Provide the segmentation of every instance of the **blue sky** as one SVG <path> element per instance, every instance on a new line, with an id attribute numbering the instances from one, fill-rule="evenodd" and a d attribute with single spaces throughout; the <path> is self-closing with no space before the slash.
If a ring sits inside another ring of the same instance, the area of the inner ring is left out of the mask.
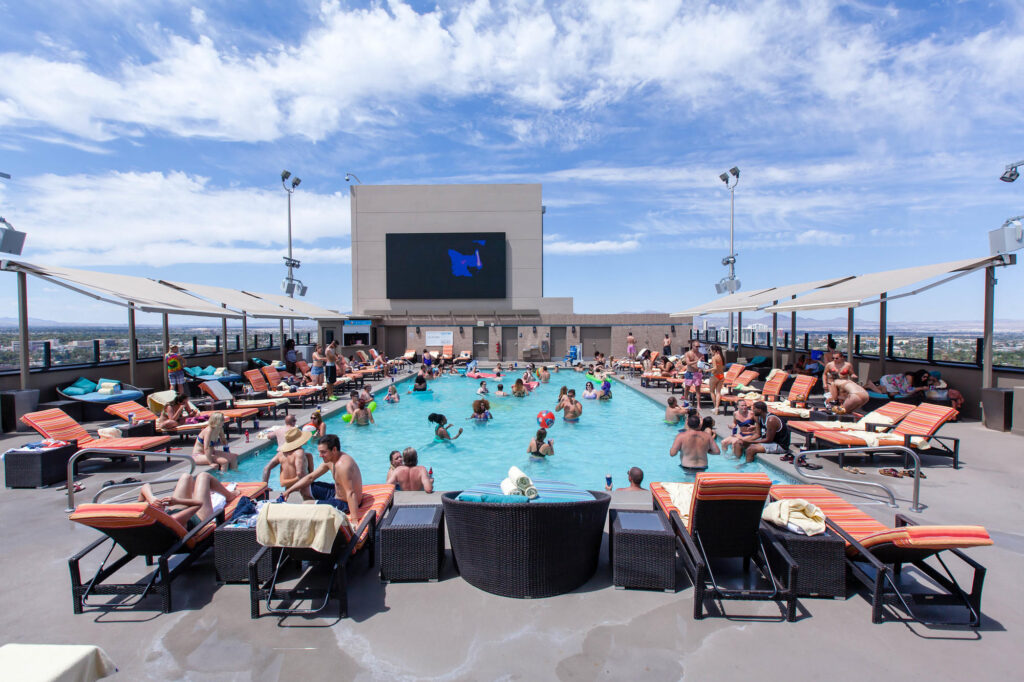
<path id="1" fill-rule="evenodd" d="M 750 2 L 594 1 L 563 3 L 518 0 L 459 2 L 157 2 L 102 0 L 86 3 L 0 1 L 0 169 L 15 176 L 0 183 L 0 214 L 28 234 L 26 260 L 276 292 L 283 274 L 287 200 L 278 178 L 284 167 L 303 179 L 293 203 L 294 239 L 310 301 L 346 311 L 351 301 L 347 171 L 366 183 L 541 182 L 545 188 L 545 294 L 576 297 L 576 312 L 675 311 L 712 299 L 728 244 L 729 196 L 717 175 L 735 164 L 742 170 L 736 197 L 737 272 L 746 289 L 988 254 L 987 232 L 1024 211 L 1024 181 L 998 182 L 1005 164 L 1024 158 L 1024 7 L 1018 2 Z M 979 319 L 983 280 L 974 275 L 892 308 L 891 317 L 908 320 Z M 123 322 L 122 310 L 31 282 L 33 318 Z M 997 317 L 1021 318 L 1022 266 L 1000 273 Z M 14 276 L 0 290 L 0 317 L 16 315 Z"/>

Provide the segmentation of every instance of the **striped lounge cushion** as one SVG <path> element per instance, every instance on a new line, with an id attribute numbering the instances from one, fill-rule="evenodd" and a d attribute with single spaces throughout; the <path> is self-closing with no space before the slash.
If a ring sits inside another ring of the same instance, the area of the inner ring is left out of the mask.
<path id="1" fill-rule="evenodd" d="M 901 548 L 930 549 L 940 550 L 945 549 L 978 547 L 994 544 L 985 528 L 980 526 L 904 526 L 887 530 L 860 538 L 859 541 L 866 549 L 889 543 Z"/>
<path id="2" fill-rule="evenodd" d="M 92 439 L 85 429 L 59 408 L 55 408 L 26 414 L 21 417 L 21 421 L 34 429 L 45 437 L 66 441 L 77 440 L 80 447 Z"/>
<path id="3" fill-rule="evenodd" d="M 694 496 L 694 501 L 701 500 L 746 500 L 750 501 L 765 500 L 772 485 L 770 478 L 764 473 L 720 473 L 702 472 L 696 474 L 696 486 Z"/>
<path id="4" fill-rule="evenodd" d="M 655 501 L 666 515 L 666 518 L 673 511 L 680 512 L 672 503 L 669 493 L 665 489 L 660 482 L 652 482 L 650 485 L 650 490 Z"/>
<path id="5" fill-rule="evenodd" d="M 384 514 L 393 501 L 395 486 L 388 484 L 363 485 L 363 495 L 360 503 L 359 512 L 360 520 L 365 519 L 366 515 L 372 511 L 376 512 L 376 522 L 377 528 L 383 519 Z M 357 552 L 366 543 L 369 532 L 369 526 L 367 526 L 354 549 L 353 553 Z M 341 531 L 345 536 L 346 541 L 351 540 L 353 529 L 346 525 L 342 527 Z"/>
<path id="6" fill-rule="evenodd" d="M 925 403 L 922 403 L 906 415 L 895 430 L 897 434 L 922 435 L 933 435 L 943 423 L 955 417 L 958 413 L 954 408 Z"/>

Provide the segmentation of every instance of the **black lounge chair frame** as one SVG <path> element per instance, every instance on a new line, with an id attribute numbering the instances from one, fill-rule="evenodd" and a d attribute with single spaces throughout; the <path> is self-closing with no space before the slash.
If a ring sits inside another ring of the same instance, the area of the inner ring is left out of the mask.
<path id="1" fill-rule="evenodd" d="M 928 439 L 931 448 L 921 452 L 931 455 L 952 457 L 954 469 L 959 469 L 959 452 L 960 438 L 934 434 L 929 436 L 920 436 Z M 910 455 L 901 450 L 890 453 L 879 450 L 874 450 L 870 453 L 853 453 L 857 456 L 869 457 L 873 462 L 875 454 L 903 456 L 903 468 L 911 468 Z M 893 429 L 893 425 L 884 425 L 868 424 L 868 430 L 874 432 L 883 432 Z M 913 449 L 912 439 L 918 436 L 904 434 L 902 447 Z M 836 449 L 844 447 L 830 443 L 818 441 L 818 449 Z M 838 463 L 840 467 L 844 466 L 844 455 L 841 451 L 838 455 Z M 808 435 L 807 442 L 815 433 L 811 431 Z M 863 446 L 847 446 L 853 448 Z"/>
<path id="2" fill-rule="evenodd" d="M 763 522 L 759 522 L 758 529 L 751 537 L 738 538 L 734 528 L 749 524 L 750 515 L 756 513 L 759 518 L 763 503 L 739 500 L 705 501 L 700 504 L 714 510 L 709 514 L 703 511 L 697 530 L 690 534 L 677 511 L 671 511 L 669 520 L 676 533 L 677 548 L 694 589 L 693 605 L 693 619 L 703 619 L 705 598 L 709 594 L 721 600 L 772 601 L 785 599 L 785 619 L 792 623 L 796 617 L 798 565 L 781 543 L 763 530 Z M 731 558 L 742 557 L 744 574 L 749 573 L 752 561 L 762 576 L 772 584 L 771 589 L 734 589 L 722 587 L 716 580 L 710 566 L 710 558 Z M 778 577 L 771 568 L 773 564 L 781 569 Z M 652 503 L 654 508 L 662 511 L 656 500 Z M 770 547 L 772 555 L 767 554 Z"/>
<path id="3" fill-rule="evenodd" d="M 884 622 L 884 608 L 886 603 L 899 602 L 910 618 L 895 618 L 907 622 L 916 622 L 926 625 L 979 627 L 981 617 L 981 600 L 983 584 L 987 569 L 958 549 L 937 550 L 925 549 L 914 552 L 904 549 L 900 552 L 901 560 L 887 562 L 888 555 L 877 547 L 870 549 L 864 547 L 844 530 L 829 519 L 826 524 L 858 551 L 854 556 L 846 555 L 846 562 L 850 571 L 869 591 L 872 607 L 872 623 Z M 905 558 L 917 555 L 908 562 L 945 590 L 945 594 L 932 592 L 924 593 L 910 592 L 900 588 L 898 584 Z M 921 606 L 963 606 L 969 615 L 967 621 L 924 619 L 915 614 L 912 603 Z M 949 552 L 960 559 L 973 571 L 971 593 L 965 592 L 940 556 L 942 552 Z M 900 527 L 919 524 L 901 514 L 895 516 L 895 527 Z M 925 562 L 930 557 L 935 557 L 945 574 Z M 873 571 L 864 570 L 866 563 Z"/>
<path id="4" fill-rule="evenodd" d="M 74 614 L 82 614 L 85 606 L 111 610 L 134 607 L 151 593 L 159 596 L 162 613 L 170 613 L 172 605 L 172 581 L 212 546 L 214 533 L 208 531 L 208 535 L 191 547 L 187 544 L 209 524 L 209 519 L 195 527 L 179 540 L 168 527 L 158 526 L 152 528 L 152 537 L 142 541 L 131 536 L 132 529 L 121 529 L 101 530 L 106 536 L 98 539 L 69 559 Z M 157 566 L 145 583 L 105 583 L 107 579 L 140 555 L 145 558 L 146 564 L 151 566 L 155 557 Z M 109 541 L 110 547 L 93 578 L 85 583 L 81 581 L 80 561 L 93 551 Z M 138 595 L 138 599 L 119 603 L 88 604 L 89 595 Z M 106 565 L 118 544 L 126 554 L 108 565 Z M 117 539 L 123 535 L 133 546 L 134 552 L 130 551 Z M 184 558 L 172 568 L 169 563 L 172 557 L 184 553 Z M 214 517 L 217 525 L 223 524 L 225 518 L 223 510 Z M 168 543 L 174 540 L 168 549 Z"/>
<path id="5" fill-rule="evenodd" d="M 345 618 L 348 614 L 347 583 L 346 569 L 355 548 L 364 531 L 368 532 L 366 541 L 358 553 L 368 553 L 368 567 L 373 568 L 375 561 L 375 539 L 378 520 L 376 511 L 369 512 L 348 541 L 339 532 L 329 553 L 322 553 L 310 548 L 283 548 L 264 546 L 253 556 L 248 565 L 250 590 L 250 619 L 258 619 L 261 615 L 261 602 L 265 602 L 265 609 L 268 614 L 281 616 L 296 615 L 314 615 L 326 609 L 335 590 L 338 603 L 338 619 Z M 325 589 L 299 587 L 290 589 L 277 589 L 281 569 L 290 561 L 309 561 L 327 569 L 329 580 Z M 270 551 L 279 552 L 272 576 L 265 581 L 259 581 L 259 561 Z M 313 601 L 320 600 L 319 606 L 306 609 L 296 608 L 286 608 L 282 605 L 274 606 L 272 600 L 279 600 L 280 605 L 288 601 L 307 600 Z"/>

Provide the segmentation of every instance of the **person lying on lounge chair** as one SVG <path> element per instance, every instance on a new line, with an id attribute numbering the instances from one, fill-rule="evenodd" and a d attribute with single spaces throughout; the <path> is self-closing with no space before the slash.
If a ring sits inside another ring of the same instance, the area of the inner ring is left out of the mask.
<path id="1" fill-rule="evenodd" d="M 839 403 L 834 409 L 836 414 L 846 414 L 851 413 L 863 406 L 869 401 L 870 397 L 867 391 L 854 381 L 846 379 L 833 379 L 830 388 L 832 402 Z"/>
<path id="2" fill-rule="evenodd" d="M 189 406 L 189 402 L 185 395 L 178 393 L 170 402 L 166 404 L 155 424 L 156 428 L 162 430 L 171 430 L 186 423 L 187 418 L 198 416 L 199 412 Z"/>
<path id="3" fill-rule="evenodd" d="M 149 483 L 142 485 L 138 500 L 146 502 L 168 514 L 182 525 L 190 529 L 199 521 L 207 520 L 242 493 L 227 489 L 221 482 L 206 472 L 202 472 L 193 477 L 186 473 L 180 476 L 171 495 L 157 498 Z"/>
<path id="4" fill-rule="evenodd" d="M 313 469 L 313 460 L 312 455 L 304 450 L 303 445 L 313 436 L 311 432 L 302 430 L 293 426 L 287 430 L 276 454 L 263 470 L 262 481 L 267 483 L 274 468 L 280 466 L 279 478 L 282 488 L 287 489 Z M 299 490 L 304 501 L 313 499 L 307 487 Z"/>
<path id="5" fill-rule="evenodd" d="M 677 435 L 668 454 L 673 457 L 680 455 L 680 465 L 686 473 L 694 473 L 707 470 L 708 464 L 708 454 L 721 454 L 713 432 L 701 430 L 702 421 L 699 413 L 692 413 L 687 416 L 686 424 L 687 429 Z"/>

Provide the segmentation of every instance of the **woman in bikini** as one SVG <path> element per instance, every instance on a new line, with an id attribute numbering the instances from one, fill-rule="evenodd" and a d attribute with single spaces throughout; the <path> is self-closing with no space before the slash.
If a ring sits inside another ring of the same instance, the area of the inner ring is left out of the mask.
<path id="1" fill-rule="evenodd" d="M 755 434 L 757 430 L 757 423 L 753 414 L 747 401 L 743 400 L 739 400 L 736 404 L 732 427 L 732 435 L 728 436 L 722 440 L 721 447 L 724 453 L 727 447 L 731 447 L 734 443 L 739 442 Z"/>
<path id="2" fill-rule="evenodd" d="M 160 430 L 172 430 L 186 423 L 187 418 L 198 416 L 199 412 L 189 406 L 187 398 L 181 394 L 176 394 L 173 400 L 167 404 L 165 406 L 156 422 L 156 428 Z"/>
<path id="3" fill-rule="evenodd" d="M 456 439 L 463 434 L 463 429 L 459 428 L 458 432 L 453 438 L 448 431 L 450 425 L 443 414 L 435 413 L 431 413 L 428 417 L 428 421 L 435 424 L 435 438 L 438 440 L 447 440 L 451 441 Z"/>
<path id="4" fill-rule="evenodd" d="M 217 466 L 222 472 L 231 469 L 238 469 L 237 455 L 227 450 L 227 440 L 224 428 L 224 415 L 219 412 L 214 412 L 210 417 L 206 426 L 197 435 L 192 455 L 196 464 L 213 466 Z M 217 446 L 224 446 L 224 450 L 216 450 Z"/>
<path id="5" fill-rule="evenodd" d="M 319 344 L 315 345 L 312 355 L 312 365 L 310 369 L 310 376 L 312 385 L 323 385 L 325 378 L 325 371 L 326 357 L 323 352 L 323 347 Z"/>
<path id="6" fill-rule="evenodd" d="M 193 477 L 187 473 L 180 475 L 173 491 L 169 496 L 157 497 L 148 483 L 144 484 L 140 490 L 138 501 L 145 502 L 165 512 L 186 528 L 191 529 L 200 522 L 209 520 L 227 504 L 239 497 L 241 493 L 227 488 L 218 480 L 206 472 L 201 472 Z"/>
<path id="7" fill-rule="evenodd" d="M 714 409 L 713 414 L 719 414 L 722 389 L 724 384 L 725 361 L 723 351 L 719 345 L 716 344 L 711 346 L 711 365 L 709 383 Z"/>
<path id="8" fill-rule="evenodd" d="M 485 399 L 478 399 L 473 402 L 472 406 L 473 412 L 469 418 L 479 421 L 487 421 L 493 418 L 489 410 L 490 406 L 489 401 Z"/>
<path id="9" fill-rule="evenodd" d="M 310 417 L 310 421 L 303 425 L 302 430 L 311 431 L 317 438 L 326 435 L 326 425 L 319 410 L 315 410 Z"/>
<path id="10" fill-rule="evenodd" d="M 547 429 L 541 428 L 536 432 L 535 437 L 529 442 L 527 452 L 531 458 L 539 460 L 548 457 L 553 456 L 553 441 L 547 438 Z"/>
<path id="11" fill-rule="evenodd" d="M 598 393 L 591 381 L 587 381 L 582 395 L 583 399 L 595 399 L 598 397 Z"/>

